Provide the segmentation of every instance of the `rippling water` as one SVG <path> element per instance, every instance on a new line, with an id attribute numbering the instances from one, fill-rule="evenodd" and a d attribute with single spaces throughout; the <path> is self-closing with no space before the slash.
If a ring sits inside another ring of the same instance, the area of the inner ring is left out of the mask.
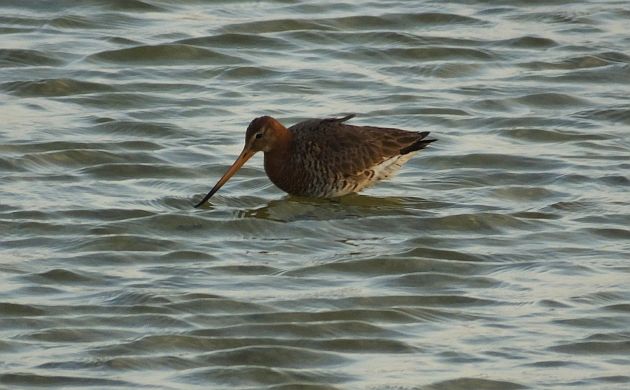
<path id="1" fill-rule="evenodd" d="M 0 9 L 0 385 L 9 388 L 28 386 L 122 388 L 341 388 L 406 389 L 628 388 L 630 359 L 630 88 L 630 10 L 626 1 L 380 1 L 358 2 L 254 1 L 176 2 L 140 0 L 42 1 L 3 0 Z M 409 162 L 398 177 L 361 194 L 328 201 L 289 197 L 270 184 L 257 156 L 202 210 L 191 208 L 236 158 L 249 120 L 264 114 L 276 116 L 287 125 L 308 117 L 322 117 L 357 112 L 355 123 L 431 131 L 439 141 Z"/>

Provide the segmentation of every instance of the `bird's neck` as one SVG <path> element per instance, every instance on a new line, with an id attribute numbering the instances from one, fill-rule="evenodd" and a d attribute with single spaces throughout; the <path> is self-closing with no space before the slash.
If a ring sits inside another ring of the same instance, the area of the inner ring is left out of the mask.
<path id="1" fill-rule="evenodd" d="M 290 163 L 291 159 L 293 138 L 294 136 L 290 130 L 284 128 L 283 130 L 276 133 L 277 137 L 274 143 L 274 147 L 264 153 L 265 170 L 270 178 L 275 182 L 280 178 L 284 176 L 285 170 Z"/>
<path id="2" fill-rule="evenodd" d="M 265 152 L 265 155 L 274 156 L 280 157 L 285 155 L 290 152 L 293 139 L 294 135 L 290 130 L 283 126 L 280 126 L 275 129 L 274 133 L 274 137 L 273 146 L 268 152 Z"/>

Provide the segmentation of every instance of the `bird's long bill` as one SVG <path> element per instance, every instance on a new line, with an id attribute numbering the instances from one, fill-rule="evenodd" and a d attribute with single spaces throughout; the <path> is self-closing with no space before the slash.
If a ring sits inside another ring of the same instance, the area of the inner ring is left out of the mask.
<path id="1" fill-rule="evenodd" d="M 241 168 L 255 153 L 255 152 L 246 147 L 241 153 L 232 165 L 226 172 L 219 180 L 206 196 L 197 204 L 193 207 L 197 208 L 204 204 L 208 200 Z"/>

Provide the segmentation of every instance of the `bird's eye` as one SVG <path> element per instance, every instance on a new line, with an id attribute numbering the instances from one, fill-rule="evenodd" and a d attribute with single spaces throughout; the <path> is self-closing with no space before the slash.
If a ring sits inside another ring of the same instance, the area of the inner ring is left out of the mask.
<path id="1" fill-rule="evenodd" d="M 256 139 L 261 139 L 263 135 L 262 133 L 257 133 L 255 136 Z"/>

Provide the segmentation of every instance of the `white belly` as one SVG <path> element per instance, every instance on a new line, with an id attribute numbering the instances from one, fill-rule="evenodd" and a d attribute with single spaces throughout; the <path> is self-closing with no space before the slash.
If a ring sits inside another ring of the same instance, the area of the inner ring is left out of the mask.
<path id="1" fill-rule="evenodd" d="M 346 185 L 339 188 L 328 196 L 336 197 L 352 193 L 359 192 L 381 180 L 387 179 L 395 175 L 399 170 L 415 153 L 408 153 L 404 155 L 399 155 L 386 160 L 370 168 L 370 169 L 360 173 L 353 177 L 348 179 Z"/>

